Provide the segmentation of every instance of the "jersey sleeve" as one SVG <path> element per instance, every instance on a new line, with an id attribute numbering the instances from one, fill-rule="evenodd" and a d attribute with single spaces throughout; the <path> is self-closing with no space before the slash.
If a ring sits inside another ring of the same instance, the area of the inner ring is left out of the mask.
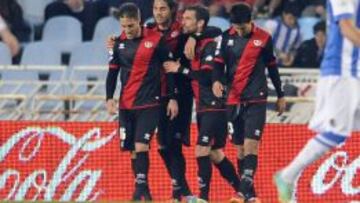
<path id="1" fill-rule="evenodd" d="M 330 13 L 335 20 L 337 22 L 343 19 L 351 19 L 355 14 L 355 10 L 354 8 L 355 6 L 352 0 L 329 0 L 330 6 L 331 4 L 331 9 Z"/>
<path id="2" fill-rule="evenodd" d="M 106 100 L 112 99 L 116 88 L 117 82 L 117 78 L 119 73 L 120 67 L 119 59 L 119 55 L 117 51 L 117 48 L 119 45 L 118 41 L 116 41 L 113 49 L 109 51 L 109 67 L 106 80 Z"/>

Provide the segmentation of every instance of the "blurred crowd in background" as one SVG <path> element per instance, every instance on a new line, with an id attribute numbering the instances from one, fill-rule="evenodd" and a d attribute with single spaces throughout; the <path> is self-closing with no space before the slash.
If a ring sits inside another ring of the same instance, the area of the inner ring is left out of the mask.
<path id="1" fill-rule="evenodd" d="M 233 4 L 243 2 L 252 6 L 254 22 L 259 26 L 267 30 L 272 34 L 278 59 L 278 64 L 282 67 L 318 67 L 322 57 L 326 38 L 325 30 L 326 26 L 324 20 L 325 20 L 326 0 L 179 0 L 179 19 L 180 21 L 182 9 L 188 5 L 197 4 L 201 4 L 209 8 L 210 16 L 226 20 L 228 19 L 228 12 Z M 135 2 L 141 10 L 143 21 L 146 22 L 152 18 L 152 6 L 153 0 L 41 0 L 0 0 L 0 41 L 9 48 L 12 58 L 12 64 L 21 64 L 21 59 L 23 51 L 29 43 L 37 42 L 43 40 L 43 31 L 44 26 L 50 19 L 60 16 L 70 16 L 77 19 L 81 24 L 83 42 L 92 41 L 94 38 L 94 32 L 100 19 L 113 16 L 122 4 L 128 2 Z"/>

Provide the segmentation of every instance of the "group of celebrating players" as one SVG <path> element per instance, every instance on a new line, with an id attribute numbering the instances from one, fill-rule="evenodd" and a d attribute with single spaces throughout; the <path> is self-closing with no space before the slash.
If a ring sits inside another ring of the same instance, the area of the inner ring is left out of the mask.
<path id="1" fill-rule="evenodd" d="M 260 202 L 256 195 L 254 184 L 254 176 L 257 168 L 259 143 L 266 120 L 267 88 L 266 69 L 278 95 L 277 109 L 281 115 L 286 105 L 273 49 L 272 38 L 268 33 L 255 25 L 251 20 L 251 7 L 242 3 L 233 5 L 230 14 L 231 28 L 222 33 L 219 28 L 208 26 L 209 12 L 205 7 L 198 5 L 188 7 L 183 11 L 181 22 L 177 21 L 177 5 L 175 0 L 154 0 L 153 13 L 155 22 L 142 26 L 140 12 L 136 4 L 128 3 L 121 6 L 118 14 L 123 33 L 118 37 L 110 37 L 107 42 L 110 54 L 109 70 L 106 81 L 106 105 L 108 112 L 114 114 L 119 113 L 121 149 L 131 151 L 131 163 L 135 181 L 135 189 L 132 199 L 136 201 L 152 199 L 148 183 L 149 159 L 149 144 L 156 128 L 160 155 L 172 180 L 172 199 L 176 202 L 184 199 L 188 202 L 207 202 L 209 198 L 209 191 L 212 173 L 212 163 L 218 169 L 221 175 L 232 187 L 236 194 L 229 202 Z M 182 152 L 182 146 L 191 144 L 189 140 L 192 108 L 195 99 L 198 134 L 195 153 L 198 167 L 198 181 L 200 194 L 194 195 L 189 188 L 186 178 L 186 161 Z M 237 150 L 237 171 L 234 165 L 223 152 L 229 133 Z M 119 74 L 121 84 L 120 97 L 118 102 L 113 98 Z"/>

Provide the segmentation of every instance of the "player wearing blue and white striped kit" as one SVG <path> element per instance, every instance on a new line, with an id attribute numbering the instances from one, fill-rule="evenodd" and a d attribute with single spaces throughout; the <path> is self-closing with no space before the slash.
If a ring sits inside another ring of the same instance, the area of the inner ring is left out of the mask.
<path id="1" fill-rule="evenodd" d="M 286 167 L 275 175 L 275 183 L 278 189 L 279 197 L 282 202 L 289 202 L 293 196 L 294 186 L 297 177 L 303 169 L 331 149 L 345 142 L 352 132 L 360 130 L 360 51 L 360 0 L 327 0 L 327 10 L 328 14 L 327 21 L 327 42 L 323 60 L 321 66 L 320 76 L 316 98 L 315 113 L 308 127 L 318 134 L 311 139 L 293 161 Z"/>

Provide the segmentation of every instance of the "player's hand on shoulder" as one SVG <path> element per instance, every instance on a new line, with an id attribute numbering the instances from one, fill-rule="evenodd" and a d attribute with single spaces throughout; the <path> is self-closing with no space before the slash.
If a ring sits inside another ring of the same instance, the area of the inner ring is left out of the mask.
<path id="1" fill-rule="evenodd" d="M 213 84 L 212 89 L 213 93 L 216 97 L 221 98 L 223 95 L 224 87 L 222 83 L 218 81 L 215 81 Z"/>
<path id="2" fill-rule="evenodd" d="M 195 58 L 195 51 L 196 43 L 196 39 L 192 37 L 189 37 L 185 45 L 184 49 L 184 53 L 187 59 L 191 60 Z"/>
<path id="3" fill-rule="evenodd" d="M 181 65 L 179 60 L 177 61 L 167 61 L 163 63 L 164 68 L 166 73 L 177 73 Z"/>

